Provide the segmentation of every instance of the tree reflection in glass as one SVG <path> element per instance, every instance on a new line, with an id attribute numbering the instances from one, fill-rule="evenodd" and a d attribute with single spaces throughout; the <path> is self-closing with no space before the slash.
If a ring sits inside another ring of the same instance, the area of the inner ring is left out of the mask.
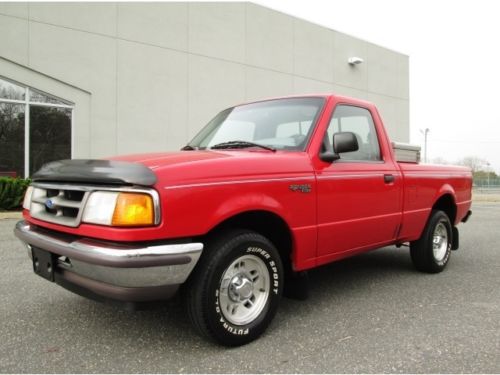
<path id="1" fill-rule="evenodd" d="M 30 175 L 37 171 L 44 164 L 48 162 L 63 159 L 71 159 L 71 109 L 43 107 L 32 105 L 30 108 Z"/>
<path id="2" fill-rule="evenodd" d="M 0 176 L 24 177 L 24 154 L 25 150 L 24 145 L 24 128 L 25 124 L 24 113 L 25 105 L 5 103 L 0 103 Z"/>
<path id="3" fill-rule="evenodd" d="M 26 90 L 25 88 L 17 85 L 8 81 L 4 80 L 0 78 L 0 98 L 14 100 L 25 100 Z"/>

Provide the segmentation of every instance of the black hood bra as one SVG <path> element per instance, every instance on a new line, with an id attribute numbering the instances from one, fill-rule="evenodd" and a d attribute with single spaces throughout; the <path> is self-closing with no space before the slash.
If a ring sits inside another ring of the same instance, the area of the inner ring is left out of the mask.
<path id="1" fill-rule="evenodd" d="M 155 184 L 157 180 L 155 174 L 148 168 L 142 164 L 130 162 L 109 160 L 83 159 L 77 159 L 73 160 L 61 160 L 48 163 L 44 165 L 32 176 L 32 180 L 36 182 L 62 182 L 75 183 L 98 184 L 110 184 L 151 186 Z"/>

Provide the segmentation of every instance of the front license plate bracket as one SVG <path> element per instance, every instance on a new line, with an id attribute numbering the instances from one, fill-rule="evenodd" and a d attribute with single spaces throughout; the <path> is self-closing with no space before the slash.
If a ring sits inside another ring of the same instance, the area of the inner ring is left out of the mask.
<path id="1" fill-rule="evenodd" d="M 33 247 L 32 249 L 33 269 L 36 274 L 50 281 L 54 282 L 54 269 L 56 264 L 57 258 L 55 255 L 47 251 Z"/>

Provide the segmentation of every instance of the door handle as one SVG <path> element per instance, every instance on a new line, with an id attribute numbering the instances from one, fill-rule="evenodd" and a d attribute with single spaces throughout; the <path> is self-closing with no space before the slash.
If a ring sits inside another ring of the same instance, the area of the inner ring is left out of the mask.
<path id="1" fill-rule="evenodd" d="M 384 182 L 386 183 L 390 183 L 394 182 L 395 178 L 395 176 L 391 174 L 384 174 Z"/>

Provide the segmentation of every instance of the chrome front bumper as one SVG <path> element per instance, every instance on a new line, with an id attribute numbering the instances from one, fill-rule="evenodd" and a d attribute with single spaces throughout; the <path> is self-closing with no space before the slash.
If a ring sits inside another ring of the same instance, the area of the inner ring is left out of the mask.
<path id="1" fill-rule="evenodd" d="M 57 255 L 56 281 L 60 280 L 75 284 L 98 295 L 114 299 L 136 301 L 142 301 L 167 298 L 186 280 L 196 264 L 203 249 L 203 243 L 164 244 L 149 246 L 110 243 L 105 241 L 74 237 L 47 231 L 25 221 L 21 221 L 16 224 L 14 233 L 28 248 L 30 258 L 32 246 Z"/>

